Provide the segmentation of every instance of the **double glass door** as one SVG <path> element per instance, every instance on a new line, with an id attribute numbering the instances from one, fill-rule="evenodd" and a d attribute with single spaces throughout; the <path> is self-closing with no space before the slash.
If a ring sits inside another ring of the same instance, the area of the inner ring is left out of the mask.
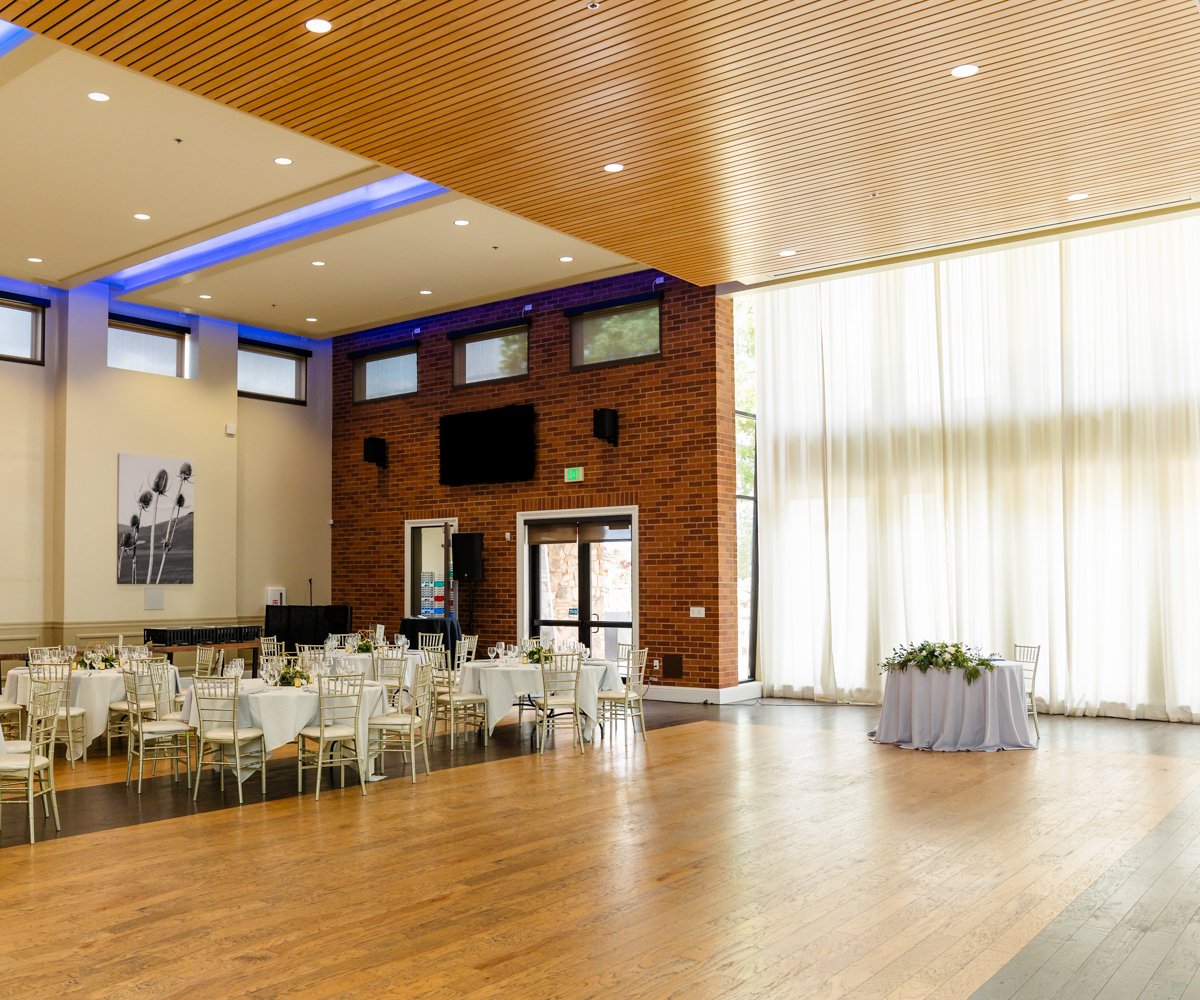
<path id="1" fill-rule="evenodd" d="M 529 564 L 530 635 L 540 635 L 544 644 L 573 639 L 588 647 L 593 657 L 616 660 L 618 642 L 632 643 L 633 627 L 633 565 L 632 526 L 629 518 L 528 522 L 526 527 Z"/>

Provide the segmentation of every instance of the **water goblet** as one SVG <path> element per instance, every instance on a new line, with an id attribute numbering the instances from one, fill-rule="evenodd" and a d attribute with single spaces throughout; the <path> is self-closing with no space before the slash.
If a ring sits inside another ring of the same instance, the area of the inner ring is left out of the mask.
<path id="1" fill-rule="evenodd" d="M 487 652 L 490 660 L 494 661 L 498 653 L 497 647 L 494 645 L 492 645 L 487 648 Z"/>

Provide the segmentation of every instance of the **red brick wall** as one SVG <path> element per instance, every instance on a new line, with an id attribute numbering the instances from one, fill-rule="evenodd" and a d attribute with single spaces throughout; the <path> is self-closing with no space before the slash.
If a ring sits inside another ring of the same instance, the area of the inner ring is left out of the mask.
<path id="1" fill-rule="evenodd" d="M 516 516 L 518 511 L 637 505 L 639 521 L 639 631 L 652 660 L 672 652 L 683 656 L 684 678 L 669 683 L 713 688 L 737 683 L 736 566 L 732 308 L 713 292 L 666 276 L 663 288 L 662 359 L 572 373 L 569 322 L 562 309 L 649 292 L 657 272 L 641 272 L 413 321 L 401 329 L 419 326 L 419 393 L 411 397 L 353 404 L 351 352 L 398 342 L 397 333 L 359 333 L 336 338 L 333 357 L 333 600 L 352 604 L 357 624 L 383 620 L 391 633 L 404 612 L 404 520 L 458 516 L 460 531 L 482 531 L 487 575 L 475 594 L 474 621 L 482 646 L 515 638 Z M 438 484 L 438 418 L 444 414 L 512 404 L 533 403 L 537 411 L 538 456 L 536 480 L 524 483 L 453 487 Z M 524 304 L 533 305 L 528 379 L 456 389 L 452 385 L 450 332 L 519 317 Z M 616 448 L 592 436 L 592 409 L 612 407 L 620 411 L 620 445 Z M 386 438 L 390 465 L 384 471 L 362 461 L 362 439 L 369 434 Z M 564 467 L 585 466 L 584 483 L 563 483 Z M 703 620 L 689 617 L 692 604 L 707 608 Z"/>

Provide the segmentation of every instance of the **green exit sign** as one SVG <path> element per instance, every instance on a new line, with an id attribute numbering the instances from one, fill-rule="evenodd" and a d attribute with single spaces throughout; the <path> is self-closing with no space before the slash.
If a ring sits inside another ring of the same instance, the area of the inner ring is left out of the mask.
<path id="1" fill-rule="evenodd" d="M 564 469 L 564 481 L 570 483 L 584 481 L 584 467 L 570 467 Z"/>

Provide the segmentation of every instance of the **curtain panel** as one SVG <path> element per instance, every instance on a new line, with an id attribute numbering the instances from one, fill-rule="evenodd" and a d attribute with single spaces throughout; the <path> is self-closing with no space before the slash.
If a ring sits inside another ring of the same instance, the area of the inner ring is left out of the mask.
<path id="1" fill-rule="evenodd" d="M 1200 668 L 1190 660 L 1200 634 L 1200 359 L 1200 300 L 1191 282 L 1200 269 L 1200 218 L 1188 217 L 820 280 L 752 295 L 758 354 L 759 670 L 767 695 L 873 703 L 882 697 L 879 663 L 898 643 L 931 639 L 961 640 L 1009 656 L 1013 642 L 1042 645 L 1036 697 L 1051 712 L 1191 721 L 1200 710 Z"/>

